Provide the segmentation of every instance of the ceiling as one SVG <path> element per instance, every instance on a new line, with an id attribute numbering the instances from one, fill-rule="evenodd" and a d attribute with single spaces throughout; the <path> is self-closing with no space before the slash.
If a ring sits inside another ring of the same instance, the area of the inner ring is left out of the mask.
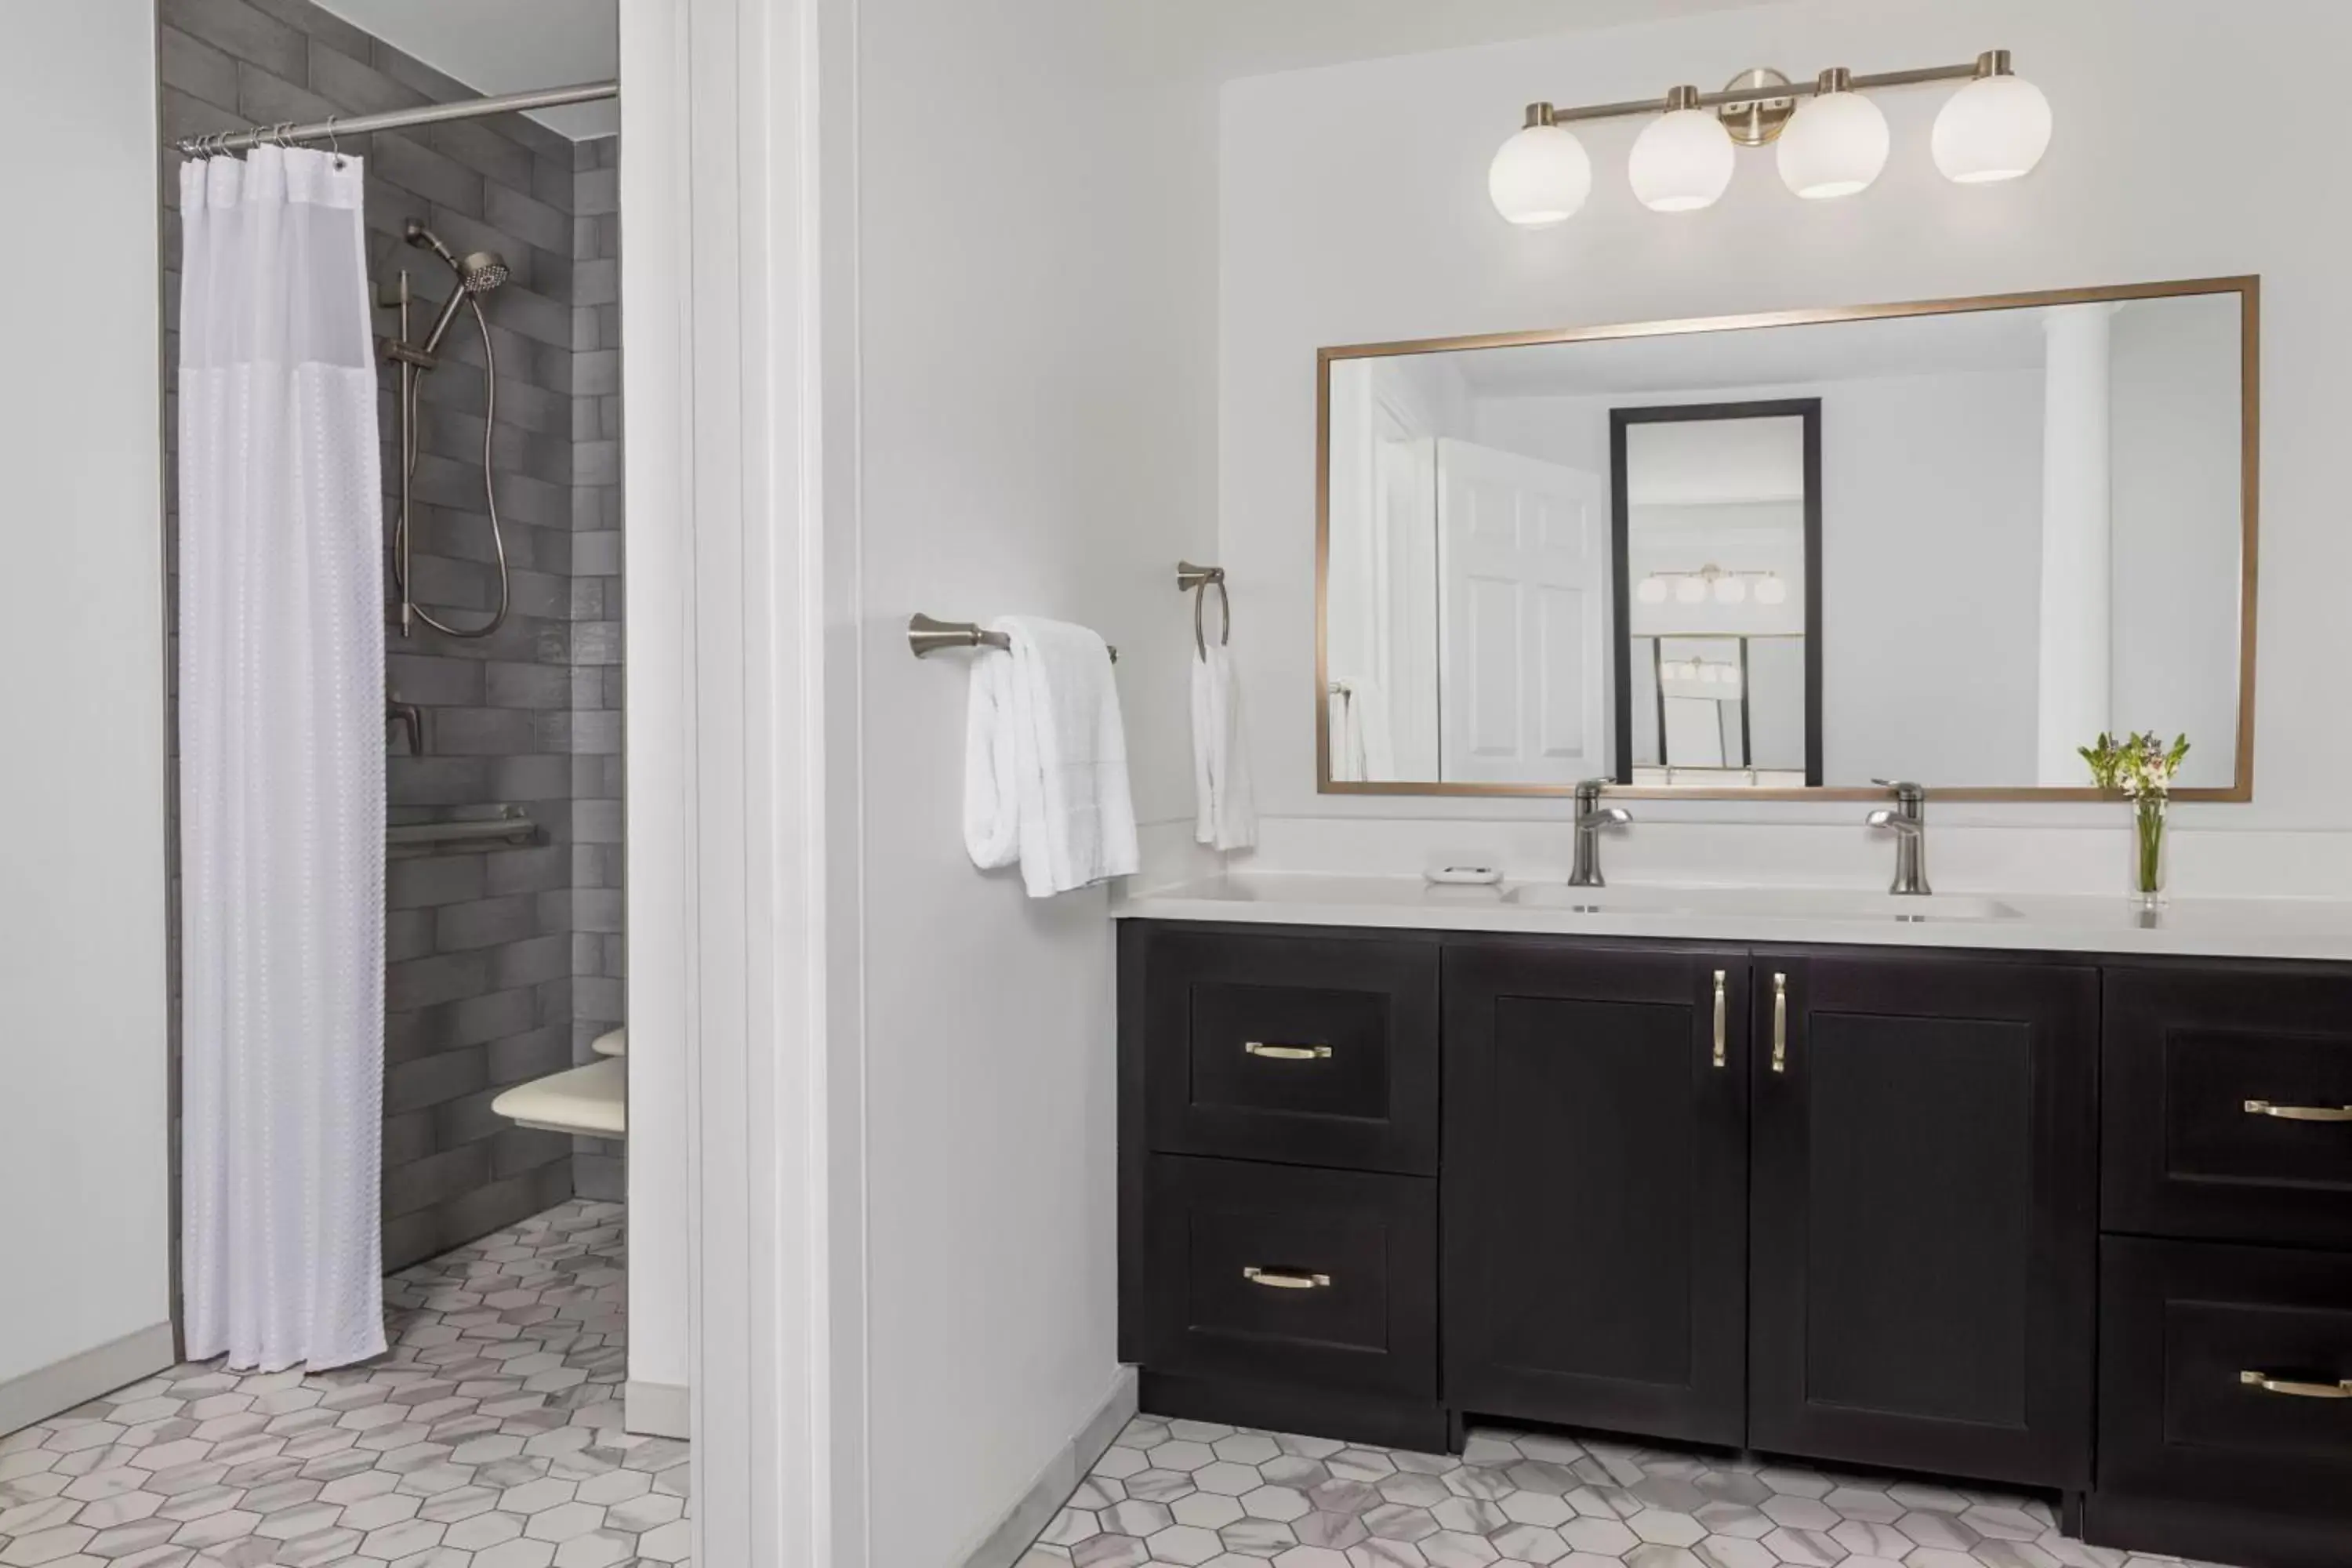
<path id="1" fill-rule="evenodd" d="M 488 95 L 611 79 L 618 74 L 618 0 L 319 0 L 323 7 L 426 65 Z M 611 135 L 619 130 L 618 104 L 610 100 L 541 111 L 530 117 L 575 141 Z"/>
<path id="2" fill-rule="evenodd" d="M 1222 79 L 1519 39 L 1769 4 L 1773 0 L 1160 0 L 1168 34 L 1192 48 L 1202 69 Z M 320 0 L 325 8 L 434 68 L 488 95 L 604 79 L 617 76 L 617 0 Z M 618 130 L 618 106 L 610 102 L 542 111 L 532 117 L 575 140 L 610 135 Z"/>
<path id="3" fill-rule="evenodd" d="M 1244 76 L 1421 52 L 1482 45 L 1773 4 L 1778 0 L 1162 0 L 1181 11 L 1186 27 L 1199 30 L 1211 69 L 1220 77 Z"/>

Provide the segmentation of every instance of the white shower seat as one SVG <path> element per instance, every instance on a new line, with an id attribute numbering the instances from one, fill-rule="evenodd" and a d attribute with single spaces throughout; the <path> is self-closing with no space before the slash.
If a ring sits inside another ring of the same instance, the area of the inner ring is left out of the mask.
<path id="1" fill-rule="evenodd" d="M 624 1057 L 626 1053 L 626 1029 L 624 1026 L 594 1038 L 591 1046 L 592 1050 L 600 1057 Z"/>
<path id="2" fill-rule="evenodd" d="M 499 1095 L 491 1104 L 492 1110 L 522 1127 L 584 1136 L 617 1139 L 625 1137 L 625 1058 L 609 1054 L 590 1064 L 517 1085 Z"/>

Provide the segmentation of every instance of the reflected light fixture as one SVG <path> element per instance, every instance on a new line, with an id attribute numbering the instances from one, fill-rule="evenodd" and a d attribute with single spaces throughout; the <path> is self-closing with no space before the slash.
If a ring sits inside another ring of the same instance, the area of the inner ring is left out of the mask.
<path id="1" fill-rule="evenodd" d="M 1875 103 L 1854 90 L 1851 73 L 1840 67 L 1821 72 L 1812 100 L 1799 108 L 1777 141 L 1776 162 L 1783 183 L 1794 195 L 1806 199 L 1826 199 L 1860 193 L 1874 183 L 1887 161 L 1892 141 L 1885 118 Z"/>
<path id="2" fill-rule="evenodd" d="M 1563 222 L 1581 209 L 1592 186 L 1591 163 L 1570 123 L 1631 117 L 1650 118 L 1628 155 L 1628 177 L 1636 197 L 1654 211 L 1703 210 L 1721 199 L 1735 171 L 1737 147 L 1772 145 L 1782 182 L 1801 198 L 1825 199 L 1859 193 L 1872 185 L 1887 163 L 1892 142 L 1885 117 L 1867 94 L 1879 89 L 1957 81 L 1966 84 L 1940 109 L 1932 132 L 1931 151 L 1939 172 L 1959 184 L 1997 183 L 2022 176 L 2039 164 L 2052 138 L 2053 110 L 2042 91 L 2014 73 L 2009 50 L 1985 50 L 1970 62 L 1858 75 L 1840 67 L 1822 70 L 1807 87 L 1769 68 L 1751 68 L 1716 93 L 1679 85 L 1661 98 L 1561 108 L 1545 101 L 1527 105 L 1524 125 L 1498 150 L 1488 169 L 1488 195 L 1500 215 L 1517 225 L 1538 227 Z"/>
<path id="3" fill-rule="evenodd" d="M 1731 135 L 1717 114 L 1698 107 L 1699 95 L 1696 86 L 1675 87 L 1666 97 L 1666 112 L 1643 129 L 1632 149 L 1628 164 L 1629 181 L 1637 198 L 1651 210 L 1662 212 L 1694 211 L 1714 205 L 1727 188 L 1735 170 L 1736 154 Z"/>
<path id="4" fill-rule="evenodd" d="M 1575 134 L 1554 122 L 1549 104 L 1535 104 L 1528 107 L 1526 124 L 1498 150 L 1487 172 L 1489 196 L 1497 211 L 1509 221 L 1524 226 L 1548 226 L 1566 220 L 1580 208 L 1591 188 L 1591 161 Z"/>
<path id="5" fill-rule="evenodd" d="M 1732 607 L 1748 602 L 1751 593 L 1748 577 L 1757 579 L 1752 591 L 1757 604 L 1776 605 L 1786 602 L 1786 583 L 1770 572 L 1727 570 L 1710 562 L 1694 573 L 1648 573 L 1636 586 L 1635 598 L 1643 605 L 1663 605 L 1671 599 L 1685 605 L 1704 604 L 1712 599 L 1716 604 Z"/>

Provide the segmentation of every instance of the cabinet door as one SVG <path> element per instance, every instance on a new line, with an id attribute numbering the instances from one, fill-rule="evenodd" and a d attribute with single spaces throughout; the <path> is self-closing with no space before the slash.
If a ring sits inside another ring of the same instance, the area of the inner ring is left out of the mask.
<path id="1" fill-rule="evenodd" d="M 1744 1438 L 1747 961 L 1743 952 L 1585 948 L 1485 942 L 1451 947 L 1445 958 L 1445 1171 L 1444 1191 L 1445 1402 L 1454 1409 L 1733 1446 Z"/>
<path id="2" fill-rule="evenodd" d="M 2096 973 L 2091 969 L 1946 958 L 1758 955 L 1753 1110 L 1750 1441 L 1759 1449 L 2031 1484 L 2076 1488 L 2088 1482 L 2095 1233 Z"/>

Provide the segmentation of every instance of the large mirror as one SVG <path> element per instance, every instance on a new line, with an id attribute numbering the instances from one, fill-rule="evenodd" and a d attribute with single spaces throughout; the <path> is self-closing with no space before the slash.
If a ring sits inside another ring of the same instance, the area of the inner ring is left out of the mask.
<path id="1" fill-rule="evenodd" d="M 2248 799 L 2251 790 L 2256 280 L 2235 279 L 1323 351 L 1320 368 L 1318 755 L 1327 793 L 1549 794 L 1597 776 L 1633 793 L 1740 795 L 1874 791 L 1874 778 L 1914 778 L 1941 793 L 1991 799 L 2092 793 L 2079 748 L 2104 731 L 2186 733 L 2193 743 L 2176 792 L 2185 798 Z"/>

